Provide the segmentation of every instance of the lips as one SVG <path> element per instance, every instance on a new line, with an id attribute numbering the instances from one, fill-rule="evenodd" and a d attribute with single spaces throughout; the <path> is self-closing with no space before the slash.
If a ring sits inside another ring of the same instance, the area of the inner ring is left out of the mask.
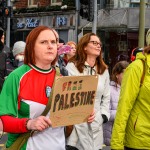
<path id="1" fill-rule="evenodd" d="M 51 52 L 46 52 L 49 54 L 54 54 Z"/>

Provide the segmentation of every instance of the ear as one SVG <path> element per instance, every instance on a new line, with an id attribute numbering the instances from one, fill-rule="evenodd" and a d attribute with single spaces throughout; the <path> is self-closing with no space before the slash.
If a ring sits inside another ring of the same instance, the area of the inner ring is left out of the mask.
<path id="1" fill-rule="evenodd" d="M 117 80 L 118 78 L 118 73 L 116 76 Z"/>
<path id="2" fill-rule="evenodd" d="M 85 52 L 87 49 L 87 47 L 84 47 Z"/>

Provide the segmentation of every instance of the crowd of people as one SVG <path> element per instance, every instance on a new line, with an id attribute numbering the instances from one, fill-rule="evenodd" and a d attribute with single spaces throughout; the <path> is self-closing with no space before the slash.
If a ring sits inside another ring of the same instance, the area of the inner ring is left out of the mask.
<path id="1" fill-rule="evenodd" d="M 30 133 L 30 136 L 24 140 L 20 148 L 22 150 L 39 150 L 43 149 L 47 150 L 51 148 L 55 150 L 102 150 L 103 146 L 111 146 L 111 149 L 122 150 L 150 149 L 149 136 L 150 138 L 149 121 L 149 106 L 150 104 L 148 100 L 150 96 L 150 46 L 141 49 L 137 47 L 131 54 L 131 62 L 124 61 L 120 61 L 115 64 L 111 72 L 109 71 L 109 67 L 105 64 L 102 53 L 102 42 L 99 36 L 94 33 L 88 33 L 82 36 L 77 44 L 73 41 L 69 41 L 66 43 L 60 39 L 56 30 L 46 26 L 40 26 L 33 29 L 28 35 L 25 41 L 17 41 L 9 54 L 4 49 L 4 30 L 0 28 L 0 62 L 4 61 L 0 65 L 0 130 L 8 133 L 8 138 L 5 147 L 10 149 L 20 142 L 21 137 Z M 86 122 L 72 125 L 69 136 L 65 136 L 65 127 L 61 127 L 53 128 L 50 118 L 50 111 L 45 110 L 49 107 L 50 96 L 55 78 L 58 68 L 60 72 L 59 76 L 75 76 L 98 75 L 98 81 L 93 110 Z"/>

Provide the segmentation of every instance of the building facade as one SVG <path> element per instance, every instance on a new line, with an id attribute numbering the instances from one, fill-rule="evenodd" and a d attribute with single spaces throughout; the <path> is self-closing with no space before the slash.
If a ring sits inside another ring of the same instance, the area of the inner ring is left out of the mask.
<path id="1" fill-rule="evenodd" d="M 65 43 L 66 42 L 72 40 L 74 41 L 75 39 L 75 12 L 75 7 L 71 7 L 70 9 L 60 8 L 63 6 L 61 1 L 59 0 L 56 1 L 52 0 L 51 1 L 45 0 L 19 0 L 21 1 L 14 2 L 13 5 L 14 12 L 13 16 L 13 20 L 15 20 L 17 21 L 16 26 L 17 24 L 17 28 L 11 32 L 11 40 L 10 46 L 12 46 L 15 41 L 21 40 L 25 41 L 26 38 L 29 32 L 34 28 L 40 25 L 43 25 L 51 27 L 55 29 L 59 34 L 61 39 L 63 39 Z"/>
<path id="2" fill-rule="evenodd" d="M 92 23 L 81 17 L 80 16 L 76 9 L 75 0 L 18 0 L 13 3 L 14 11 L 15 12 L 13 18 L 17 18 L 17 29 L 11 33 L 11 46 L 15 41 L 20 40 L 24 40 L 25 42 L 26 37 L 31 30 L 35 27 L 41 25 L 45 25 L 54 28 L 59 32 L 60 38 L 64 40 L 64 42 L 71 40 L 75 41 L 76 37 L 76 31 L 79 34 L 78 38 L 87 32 L 91 32 L 92 28 Z M 139 13 L 140 0 L 97 0 L 98 5 L 97 32 L 101 39 L 103 44 L 103 51 L 105 62 L 109 65 L 110 69 L 112 68 L 117 61 L 122 60 L 130 60 L 131 50 L 138 46 L 139 32 Z M 150 20 L 149 16 L 150 10 L 150 0 L 145 0 L 146 13 L 145 16 L 145 36 L 147 31 L 150 27 Z M 77 24 L 76 22 L 80 22 Z"/>
<path id="3" fill-rule="evenodd" d="M 127 60 L 130 61 L 130 57 L 131 53 L 134 48 L 138 47 L 139 33 L 139 28 L 140 0 L 98 0 L 98 5 L 99 11 L 98 9 L 97 28 L 97 33 L 101 38 L 103 45 L 103 49 L 105 61 L 109 66 L 111 71 L 111 69 L 117 61 L 123 60 Z M 150 2 L 149 0 L 145 0 L 145 37 L 147 32 L 150 27 L 150 16 L 149 18 L 150 10 Z M 80 30 L 84 32 L 82 33 L 84 34 L 91 31 L 92 25 L 92 23 L 88 22 L 84 20 L 85 21 L 80 21 Z M 145 41 L 145 46 L 146 46 L 146 42 Z M 145 39 L 143 40 L 146 41 Z"/>

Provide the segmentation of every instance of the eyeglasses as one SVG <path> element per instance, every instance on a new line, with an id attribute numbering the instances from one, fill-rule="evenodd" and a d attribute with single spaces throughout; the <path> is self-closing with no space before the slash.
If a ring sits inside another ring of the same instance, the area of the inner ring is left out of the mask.
<path id="1" fill-rule="evenodd" d="M 101 48 L 102 46 L 102 44 L 96 41 L 89 41 L 89 43 L 93 43 L 94 46 L 100 45 Z"/>

